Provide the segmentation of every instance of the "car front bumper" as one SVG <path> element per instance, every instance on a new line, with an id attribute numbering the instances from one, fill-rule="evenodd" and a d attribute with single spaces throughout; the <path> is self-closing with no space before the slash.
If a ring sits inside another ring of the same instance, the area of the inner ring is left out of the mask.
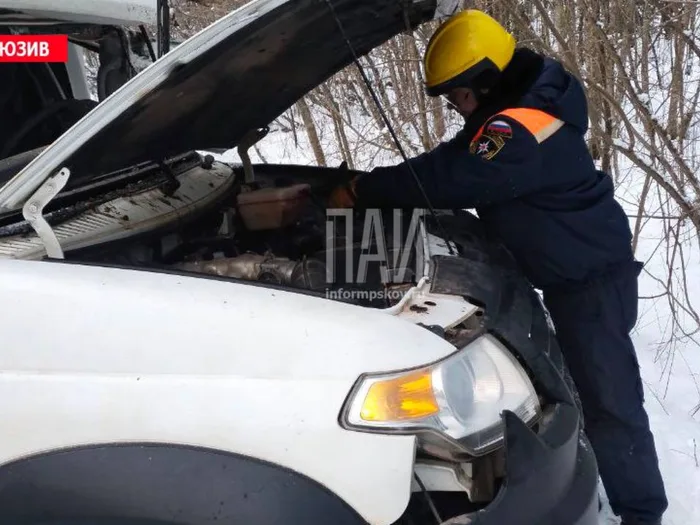
<path id="1" fill-rule="evenodd" d="M 471 302 L 482 306 L 484 313 L 482 320 L 485 329 L 499 338 L 522 360 L 537 383 L 537 388 L 547 408 L 542 419 L 532 430 L 511 412 L 504 412 L 505 434 L 505 476 L 494 499 L 478 510 L 447 521 L 442 525 L 596 525 L 598 521 L 598 468 L 592 448 L 583 432 L 575 389 L 556 338 L 539 297 L 525 279 L 509 253 L 503 247 L 488 240 L 479 221 L 467 215 L 456 217 L 444 216 L 440 221 L 462 248 L 458 257 L 437 255 L 433 257 L 432 292 L 462 296 Z M 458 513 L 475 508 L 472 504 Z"/>
<path id="2" fill-rule="evenodd" d="M 578 412 L 573 405 L 557 404 L 548 422 L 542 425 L 537 433 L 526 426 L 518 417 L 511 413 L 505 413 L 506 431 L 506 477 L 496 498 L 486 508 L 447 521 L 445 525 L 501 525 L 594 525 L 598 523 L 597 465 L 593 451 L 585 435 L 578 430 Z"/>

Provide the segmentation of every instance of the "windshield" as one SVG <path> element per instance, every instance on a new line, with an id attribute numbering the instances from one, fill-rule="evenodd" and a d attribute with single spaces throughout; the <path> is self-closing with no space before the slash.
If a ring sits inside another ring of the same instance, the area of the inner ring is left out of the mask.
<path id="1" fill-rule="evenodd" d="M 47 147 L 104 100 L 151 63 L 142 33 L 113 26 L 80 25 L 72 24 L 69 28 L 61 25 L 40 26 L 0 23 L 0 34 L 21 34 L 43 32 L 65 33 L 69 36 L 68 62 L 0 63 L 0 74 L 3 81 L 0 85 L 0 184 L 6 183 Z"/>

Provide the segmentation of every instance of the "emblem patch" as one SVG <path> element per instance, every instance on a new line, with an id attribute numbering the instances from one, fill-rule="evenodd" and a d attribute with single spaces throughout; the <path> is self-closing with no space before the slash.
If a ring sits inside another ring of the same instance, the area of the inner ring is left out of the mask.
<path id="1" fill-rule="evenodd" d="M 510 125 L 505 121 L 501 120 L 497 120 L 492 122 L 487 126 L 486 131 L 487 133 L 495 135 L 501 135 L 511 139 L 512 135 L 512 129 Z"/>
<path id="2" fill-rule="evenodd" d="M 470 153 L 475 154 L 485 160 L 490 160 L 502 149 L 505 144 L 505 140 L 502 135 L 490 133 L 484 133 L 470 144 Z"/>

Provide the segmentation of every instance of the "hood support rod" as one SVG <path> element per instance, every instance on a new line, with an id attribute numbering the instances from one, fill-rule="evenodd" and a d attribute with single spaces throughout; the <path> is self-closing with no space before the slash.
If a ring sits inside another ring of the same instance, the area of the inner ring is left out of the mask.
<path id="1" fill-rule="evenodd" d="M 332 4 L 331 0 L 325 0 L 334 18 L 340 32 L 345 42 L 353 57 L 353 60 L 360 73 L 367 88 L 386 126 L 402 157 L 413 177 L 416 184 L 424 199 L 430 214 L 444 237 L 450 254 L 455 255 L 452 245 L 452 239 L 440 221 L 423 186 L 395 132 L 364 69 L 359 61 L 359 58 L 346 33 L 343 25 Z"/>
<path id="2" fill-rule="evenodd" d="M 57 173 L 46 180 L 27 201 L 23 207 L 23 215 L 25 219 L 35 231 L 44 245 L 48 257 L 54 259 L 63 259 L 64 255 L 63 251 L 54 231 L 43 216 L 43 211 L 45 207 L 65 186 L 68 181 L 70 175 L 70 171 L 64 167 Z"/>

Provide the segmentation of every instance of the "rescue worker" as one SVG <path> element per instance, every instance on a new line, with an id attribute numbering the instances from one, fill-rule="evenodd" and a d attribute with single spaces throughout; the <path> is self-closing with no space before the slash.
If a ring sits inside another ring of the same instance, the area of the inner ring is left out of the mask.
<path id="1" fill-rule="evenodd" d="M 446 97 L 465 119 L 464 127 L 454 138 L 410 160 L 432 204 L 439 209 L 475 209 L 488 230 L 508 247 L 533 285 L 541 289 L 561 346 L 581 398 L 587 430 L 611 506 L 624 525 L 658 525 L 668 504 L 650 426 L 643 404 L 643 389 L 635 350 L 629 334 L 637 319 L 638 277 L 642 265 L 633 258 L 630 226 L 621 206 L 616 202 L 611 177 L 596 169 L 584 139 L 588 124 L 587 103 L 581 84 L 555 60 L 516 46 L 516 40 L 497 21 L 480 11 L 468 10 L 457 13 L 440 26 L 430 40 L 424 58 L 427 94 Z M 405 163 L 390 167 L 379 167 L 332 191 L 330 207 L 426 208 L 425 201 Z"/>

